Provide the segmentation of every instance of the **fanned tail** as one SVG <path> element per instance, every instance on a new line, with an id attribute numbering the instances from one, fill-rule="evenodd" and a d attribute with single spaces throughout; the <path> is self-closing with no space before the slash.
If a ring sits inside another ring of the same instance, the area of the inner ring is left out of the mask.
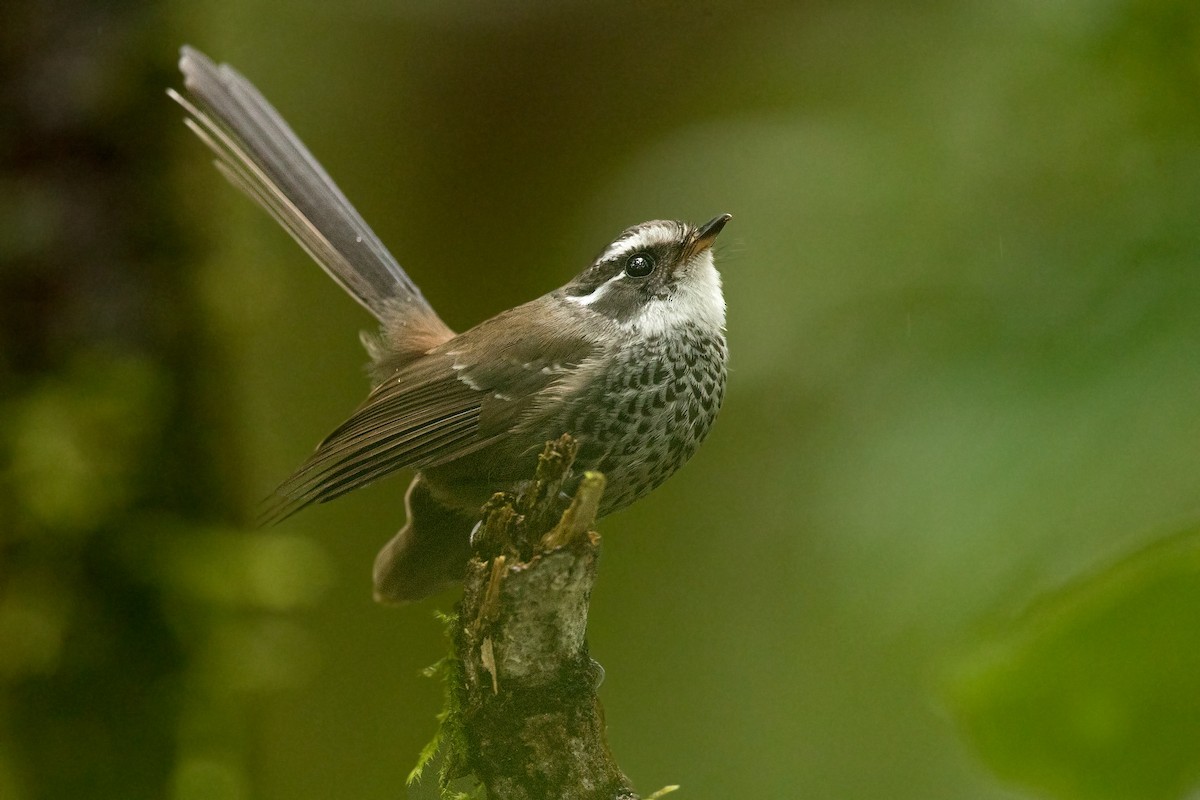
<path id="1" fill-rule="evenodd" d="M 455 335 L 427 302 L 420 291 L 281 116 L 249 81 L 228 65 L 218 65 L 196 49 L 183 46 L 179 63 L 187 96 L 170 89 L 167 94 L 188 112 L 185 124 L 215 153 L 217 169 L 235 186 L 267 210 L 344 290 L 373 314 L 383 325 L 381 338 L 364 337 L 377 380 L 381 381 Z M 323 502 L 407 464 L 425 451 L 415 445 L 406 450 L 402 443 L 386 448 L 380 459 L 372 460 L 369 446 L 342 457 L 341 449 L 330 455 L 326 443 L 264 503 L 260 523 L 273 523 L 314 502 Z"/>
<path id="2" fill-rule="evenodd" d="M 190 114 L 185 124 L 217 155 L 216 166 L 228 180 L 267 210 L 338 284 L 381 321 L 403 320 L 406 328 L 420 339 L 443 340 L 452 335 L 406 273 L 279 114 L 249 81 L 228 65 L 218 65 L 196 49 L 183 46 L 179 64 L 190 99 L 171 89 L 167 93 Z"/>

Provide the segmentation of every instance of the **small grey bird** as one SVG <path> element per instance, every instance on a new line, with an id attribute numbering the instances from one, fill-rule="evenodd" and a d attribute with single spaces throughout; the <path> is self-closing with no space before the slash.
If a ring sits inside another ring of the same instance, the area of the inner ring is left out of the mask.
<path id="1" fill-rule="evenodd" d="M 583 271 L 563 287 L 456 334 L 439 317 L 416 286 L 281 117 L 251 83 L 227 65 L 217 65 L 200 52 L 184 46 L 179 60 L 188 97 L 167 91 L 191 115 L 184 121 L 216 155 L 216 167 L 236 186 L 269 211 L 333 279 L 380 321 L 380 333 L 364 338 L 375 386 L 366 399 L 277 490 L 276 521 L 314 503 L 329 501 L 403 467 L 419 470 L 406 493 L 407 523 L 379 554 L 374 567 L 375 598 L 381 602 L 415 601 L 463 577 L 470 551 L 469 536 L 481 506 L 493 493 L 512 488 L 529 475 L 544 443 L 568 432 L 579 442 L 576 470 L 601 470 L 609 480 L 599 514 L 625 507 L 662 483 L 691 457 L 708 432 L 722 402 L 726 378 L 725 303 L 711 247 L 731 215 L 723 214 L 698 227 L 675 221 L 650 221 L 628 228 Z"/>

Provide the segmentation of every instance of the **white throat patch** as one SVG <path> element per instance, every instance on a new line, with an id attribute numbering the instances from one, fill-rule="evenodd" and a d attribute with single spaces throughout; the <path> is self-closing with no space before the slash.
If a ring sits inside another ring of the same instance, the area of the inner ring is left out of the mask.
<path id="1" fill-rule="evenodd" d="M 654 299 L 648 302 L 637 315 L 621 325 L 626 328 L 634 331 L 644 337 L 656 336 L 684 325 L 693 324 L 706 331 L 718 333 L 725 329 L 725 302 L 723 296 L 720 276 L 715 267 L 711 250 L 706 250 L 694 257 L 685 268 L 690 273 L 677 283 L 674 294 L 668 298 Z"/>

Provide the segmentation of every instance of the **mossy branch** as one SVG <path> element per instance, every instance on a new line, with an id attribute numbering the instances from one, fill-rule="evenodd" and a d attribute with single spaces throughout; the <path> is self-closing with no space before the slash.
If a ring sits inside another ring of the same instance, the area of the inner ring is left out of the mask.
<path id="1" fill-rule="evenodd" d="M 560 496 L 578 448 L 569 436 L 546 444 L 533 479 L 516 494 L 498 494 L 487 504 L 473 543 L 474 554 L 467 571 L 463 598 L 451 623 L 453 649 L 448 672 L 448 706 L 440 737 L 444 751 L 443 788 L 454 778 L 471 772 L 487 790 L 490 800 L 638 800 L 635 792 L 613 758 L 606 739 L 603 710 L 595 693 L 603 671 L 588 655 L 586 625 L 591 590 L 596 577 L 600 536 L 591 530 L 605 483 L 603 474 L 585 473 L 568 505 Z"/>

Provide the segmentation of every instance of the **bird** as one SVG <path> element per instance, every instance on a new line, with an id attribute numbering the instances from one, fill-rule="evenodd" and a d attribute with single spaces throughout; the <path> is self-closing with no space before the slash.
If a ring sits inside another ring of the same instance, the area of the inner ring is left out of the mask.
<path id="1" fill-rule="evenodd" d="M 568 433 L 578 444 L 575 475 L 592 470 L 605 474 L 608 483 L 597 513 L 601 516 L 631 504 L 662 483 L 692 457 L 708 433 L 723 402 L 727 377 L 726 306 L 712 245 L 732 215 L 723 213 L 700 225 L 674 220 L 653 220 L 628 227 L 566 285 L 457 333 L 451 330 L 291 128 L 252 83 L 227 64 L 218 64 L 191 46 L 182 47 L 179 62 L 185 94 L 169 88 L 168 95 L 186 111 L 185 123 L 215 155 L 214 165 L 234 185 L 269 212 L 332 279 L 379 321 L 378 333 L 363 335 L 373 387 L 366 398 L 277 489 L 269 520 L 274 523 L 314 503 L 324 503 L 403 468 L 416 470 L 405 495 L 406 523 L 380 551 L 373 568 L 374 599 L 383 604 L 420 600 L 462 579 L 471 553 L 470 536 L 483 504 L 496 492 L 513 490 L 529 474 L 544 443 Z"/>

